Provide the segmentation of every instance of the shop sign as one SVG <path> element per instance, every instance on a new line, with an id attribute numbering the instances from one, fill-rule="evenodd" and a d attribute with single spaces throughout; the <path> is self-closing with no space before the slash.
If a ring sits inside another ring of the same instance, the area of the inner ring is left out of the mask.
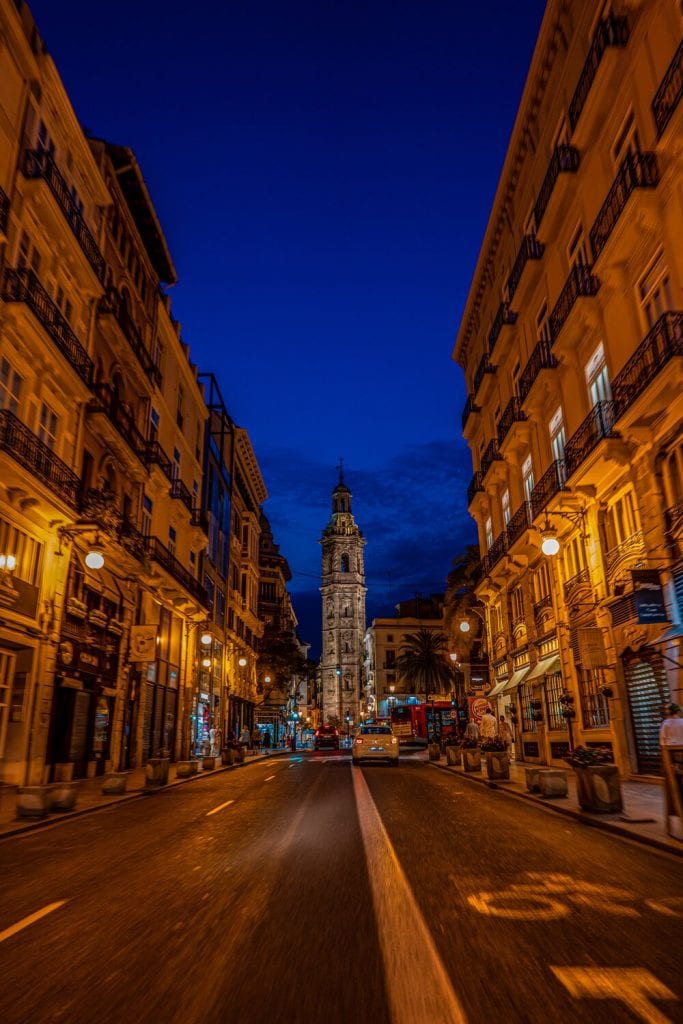
<path id="1" fill-rule="evenodd" d="M 468 702 L 469 716 L 470 720 L 479 725 L 483 716 L 486 712 L 491 710 L 491 706 L 488 700 L 482 697 L 477 697 L 473 698 L 468 698 Z"/>
<path id="2" fill-rule="evenodd" d="M 633 581 L 636 610 L 639 624 L 664 623 L 669 621 L 665 608 L 660 576 L 658 570 L 632 570 L 631 574 Z"/>
<path id="3" fill-rule="evenodd" d="M 130 638 L 130 660 L 137 663 L 154 661 L 156 657 L 156 649 L 157 625 L 135 625 L 131 627 Z"/>
<path id="4" fill-rule="evenodd" d="M 578 627 L 576 631 L 580 662 L 585 669 L 596 669 L 610 666 L 605 647 L 602 630 L 598 627 Z"/>

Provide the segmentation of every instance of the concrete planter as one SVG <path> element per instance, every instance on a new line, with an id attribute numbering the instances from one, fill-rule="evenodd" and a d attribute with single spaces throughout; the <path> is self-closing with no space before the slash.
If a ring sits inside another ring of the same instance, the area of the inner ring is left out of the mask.
<path id="1" fill-rule="evenodd" d="M 235 761 L 235 753 L 234 749 L 230 748 L 224 748 L 222 752 L 222 758 L 223 764 L 229 766 L 234 765 Z"/>
<path id="2" fill-rule="evenodd" d="M 507 752 L 490 751 L 485 753 L 487 772 L 488 778 L 494 780 L 506 780 L 510 778 L 510 761 Z"/>
<path id="3" fill-rule="evenodd" d="M 623 810 L 623 805 L 618 768 L 613 765 L 595 765 L 586 767 L 574 767 L 577 783 L 577 795 L 581 809 L 594 813 L 616 813 Z"/>
<path id="4" fill-rule="evenodd" d="M 187 761 L 181 761 L 177 762 L 176 777 L 179 778 L 187 778 L 197 774 L 199 766 L 199 762 L 195 760 L 191 760 Z"/>
<path id="5" fill-rule="evenodd" d="M 467 772 L 480 772 L 482 767 L 481 762 L 481 752 L 479 748 L 463 748 L 462 753 L 464 770 Z"/>
<path id="6" fill-rule="evenodd" d="M 74 765 L 73 761 L 68 763 L 58 764 L 54 765 L 54 778 L 55 782 L 69 782 L 73 780 Z"/>
<path id="7" fill-rule="evenodd" d="M 546 769 L 539 773 L 539 786 L 541 794 L 544 798 L 568 797 L 568 786 L 567 771 L 560 769 Z"/>
<path id="8" fill-rule="evenodd" d="M 235 751 L 235 760 L 237 764 L 244 763 L 245 759 L 245 755 L 246 749 L 244 745 L 239 744 Z"/>
<path id="9" fill-rule="evenodd" d="M 209 755 L 204 755 L 202 759 L 202 767 L 204 771 L 208 771 L 213 770 L 216 766 L 216 760 L 215 756 Z"/>
<path id="10" fill-rule="evenodd" d="M 460 747 L 448 746 L 446 749 L 446 756 L 447 764 L 453 766 L 460 766 L 462 762 L 462 755 Z"/>
<path id="11" fill-rule="evenodd" d="M 168 784 L 169 758 L 152 758 L 147 761 L 145 787 L 147 789 L 157 789 Z"/>
<path id="12" fill-rule="evenodd" d="M 48 786 L 30 786 L 28 787 L 19 787 L 17 791 L 16 810 L 16 814 L 18 818 L 41 818 L 46 816 L 49 808 L 48 797 Z"/>
<path id="13" fill-rule="evenodd" d="M 47 796 L 48 810 L 60 812 L 70 811 L 74 809 L 76 805 L 78 794 L 78 785 L 74 782 L 57 782 L 50 784 L 47 788 L 48 791 Z"/>
<path id="14" fill-rule="evenodd" d="M 541 772 L 547 770 L 535 765 L 534 767 L 526 768 L 525 772 L 526 778 L 526 787 L 528 792 L 536 793 L 540 792 L 540 776 Z"/>
<path id="15" fill-rule="evenodd" d="M 439 742 L 433 742 L 428 745 L 428 756 L 430 761 L 439 761 L 441 756 L 441 750 Z"/>
<path id="16" fill-rule="evenodd" d="M 107 795 L 124 794 L 127 790 L 128 772 L 118 772 L 109 774 L 104 777 L 101 789 L 102 794 Z"/>

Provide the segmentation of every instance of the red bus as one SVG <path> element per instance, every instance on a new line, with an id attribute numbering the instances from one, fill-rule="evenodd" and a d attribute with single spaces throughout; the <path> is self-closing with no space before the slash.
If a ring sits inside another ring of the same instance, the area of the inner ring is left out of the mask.
<path id="1" fill-rule="evenodd" d="M 429 734 L 439 739 L 444 738 L 457 728 L 457 708 L 449 701 L 435 701 L 428 704 L 413 703 L 394 706 L 391 711 L 391 722 L 392 730 L 399 740 L 400 744 L 427 744 L 427 728 L 429 724 Z"/>

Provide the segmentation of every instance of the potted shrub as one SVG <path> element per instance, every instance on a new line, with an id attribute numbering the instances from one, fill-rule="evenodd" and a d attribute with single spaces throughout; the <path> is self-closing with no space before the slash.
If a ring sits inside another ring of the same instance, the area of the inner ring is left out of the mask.
<path id="1" fill-rule="evenodd" d="M 606 747 L 590 747 L 578 746 L 563 759 L 574 769 L 577 782 L 577 795 L 581 809 L 594 813 L 616 813 L 623 809 L 619 772 L 614 762 L 612 751 Z"/>
<path id="2" fill-rule="evenodd" d="M 230 766 L 234 765 L 236 757 L 234 746 L 228 745 L 222 749 L 222 756 L 223 764 Z"/>
<path id="3" fill-rule="evenodd" d="M 462 752 L 463 766 L 466 772 L 481 771 L 481 752 L 478 740 L 466 737 L 462 743 Z"/>
<path id="4" fill-rule="evenodd" d="M 500 737 L 495 737 L 482 743 L 481 748 L 481 752 L 485 755 L 487 770 L 488 779 L 510 779 L 510 763 L 505 742 Z"/>

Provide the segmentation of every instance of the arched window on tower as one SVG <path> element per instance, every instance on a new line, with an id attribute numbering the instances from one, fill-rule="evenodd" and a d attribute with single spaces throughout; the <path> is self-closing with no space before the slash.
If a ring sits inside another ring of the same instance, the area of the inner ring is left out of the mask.
<path id="1" fill-rule="evenodd" d="M 349 554 L 345 553 L 341 555 L 340 570 L 343 573 L 348 573 L 350 570 L 350 565 Z"/>

